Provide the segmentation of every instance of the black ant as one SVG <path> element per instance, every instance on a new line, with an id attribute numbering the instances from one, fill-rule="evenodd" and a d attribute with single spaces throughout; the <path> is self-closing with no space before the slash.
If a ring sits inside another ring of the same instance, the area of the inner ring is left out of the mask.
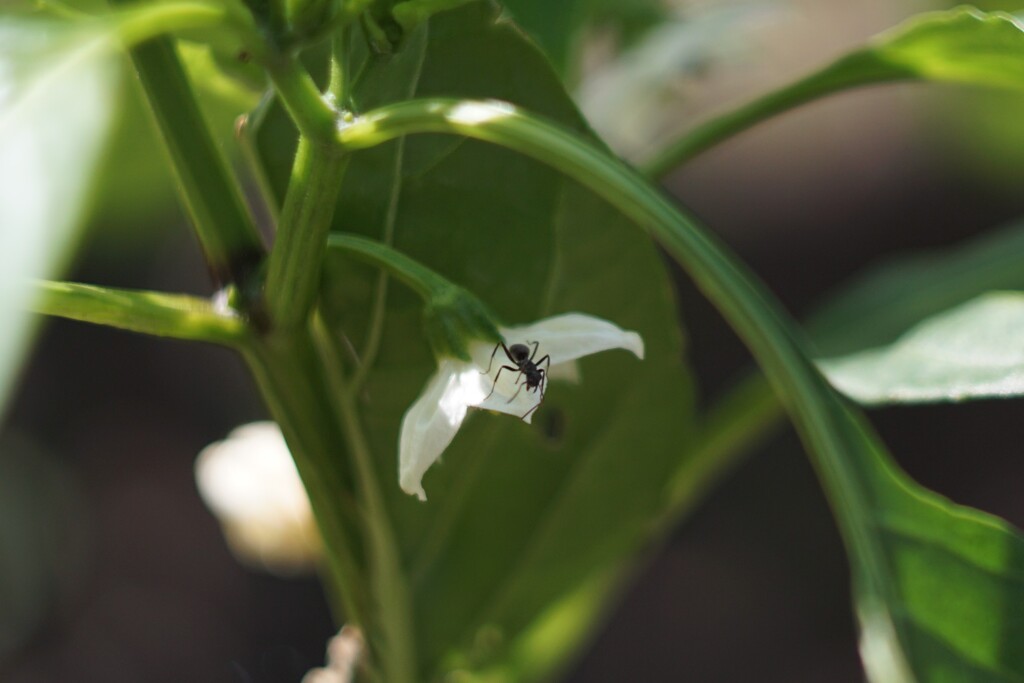
<path id="1" fill-rule="evenodd" d="M 503 349 L 507 357 L 515 366 L 502 365 L 497 372 L 491 391 L 484 400 L 490 397 L 494 392 L 502 371 L 507 369 L 525 377 L 525 381 L 507 402 L 511 403 L 518 395 L 524 386 L 529 390 L 540 391 L 540 401 L 521 416 L 524 421 L 529 414 L 539 408 L 543 402 L 546 392 L 547 372 L 550 368 L 550 355 L 546 355 L 537 362 L 533 362 L 539 349 L 539 342 L 529 342 L 525 344 L 514 344 L 509 347 L 499 340 L 492 353 L 487 370 L 481 374 L 489 374 L 495 356 L 499 348 Z M 547 369 L 542 369 L 538 366 L 547 362 Z M 527 344 L 534 344 L 532 355 Z M 518 376 L 515 383 L 519 384 Z"/>

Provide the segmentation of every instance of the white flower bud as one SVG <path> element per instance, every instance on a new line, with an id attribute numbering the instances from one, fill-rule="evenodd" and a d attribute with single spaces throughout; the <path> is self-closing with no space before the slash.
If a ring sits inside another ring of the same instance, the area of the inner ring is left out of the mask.
<path id="1" fill-rule="evenodd" d="M 225 440 L 210 445 L 201 452 L 195 464 L 197 484 L 203 500 L 219 520 L 231 550 L 241 562 L 275 573 L 287 575 L 312 571 L 321 551 L 320 540 L 307 496 L 279 427 L 274 422 L 257 422 L 234 429 Z"/>

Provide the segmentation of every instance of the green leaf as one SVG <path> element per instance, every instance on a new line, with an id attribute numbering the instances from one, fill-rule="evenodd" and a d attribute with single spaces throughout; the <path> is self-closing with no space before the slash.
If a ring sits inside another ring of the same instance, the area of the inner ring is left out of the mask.
<path id="1" fill-rule="evenodd" d="M 686 452 L 693 432 L 691 378 L 680 365 L 681 343 L 667 275 L 652 244 L 598 198 L 543 165 L 492 145 L 446 137 L 415 137 L 354 154 L 342 191 L 337 228 L 386 241 L 477 295 L 508 324 L 526 323 L 557 312 L 579 311 L 603 317 L 644 335 L 648 355 L 642 363 L 624 353 L 608 353 L 583 360 L 581 385 L 553 383 L 532 427 L 503 415 L 474 414 L 424 482 L 429 500 L 424 504 L 400 492 L 397 482 L 398 426 L 436 366 L 422 331 L 419 299 L 394 282 L 388 288 L 379 329 L 370 314 L 378 300 L 379 274 L 353 260 L 333 259 L 327 267 L 331 295 L 324 303 L 334 326 L 372 367 L 361 393 L 362 417 L 414 591 L 416 632 L 422 678 L 427 681 L 455 668 L 501 670 L 505 680 L 533 680 L 564 659 L 591 621 L 559 619 L 558 638 L 546 639 L 545 665 L 521 657 L 534 628 L 557 600 L 568 599 L 583 583 L 594 582 L 585 602 L 599 605 L 610 598 L 612 582 L 599 580 L 621 566 L 645 540 L 666 503 L 657 493 Z M 543 56 L 488 4 L 477 3 L 435 17 L 407 37 L 396 55 L 368 57 L 351 97 L 358 111 L 415 96 L 491 97 L 516 102 L 583 132 L 587 129 Z M 278 189 L 282 173 L 272 165 L 288 158 L 280 130 L 269 128 L 260 132 Z"/>
<path id="2" fill-rule="evenodd" d="M 671 215 L 655 193 L 636 192 L 647 197 L 630 196 L 617 204 L 651 229 L 689 272 L 749 346 L 789 410 L 818 471 L 844 536 L 852 571 L 855 607 L 861 629 L 861 654 L 869 680 L 878 683 L 1010 682 L 1024 680 L 1024 575 L 1024 536 L 1001 519 L 952 503 L 914 483 L 899 470 L 859 414 L 838 397 L 813 368 L 795 325 L 765 288 L 714 239 L 684 215 Z"/>
<path id="3" fill-rule="evenodd" d="M 930 318 L 913 328 L 889 346 L 863 351 L 839 358 L 819 360 L 818 364 L 835 387 L 861 404 L 912 403 L 965 400 L 970 398 L 1015 396 L 1024 393 L 1024 293 L 998 293 L 989 294 Z"/>
<path id="4" fill-rule="evenodd" d="M 824 96 L 862 85 L 910 79 L 1019 89 L 1024 87 L 1024 34 L 1021 23 L 1011 14 L 1000 12 L 984 12 L 972 7 L 961 7 L 946 11 L 921 14 L 874 38 L 869 43 L 812 74 L 699 126 L 666 148 L 646 164 L 645 168 L 650 175 L 659 176 L 711 146 L 772 116 Z"/>
<path id="5" fill-rule="evenodd" d="M 26 279 L 51 274 L 62 264 L 88 196 L 89 185 L 110 123 L 116 98 L 117 72 L 110 32 L 69 28 L 58 24 L 33 20 L 0 19 L 0 260 L 0 390 L 0 396 L 7 392 L 25 341 L 30 319 L 25 314 Z"/>
<path id="6" fill-rule="evenodd" d="M 872 682 L 1020 680 L 1024 673 L 1024 650 L 1020 648 L 1022 580 L 1020 556 L 1024 555 L 1024 539 L 1004 522 L 975 511 L 954 506 L 906 479 L 896 468 L 856 411 L 843 402 L 814 367 L 798 329 L 772 295 L 715 237 L 679 210 L 631 168 L 567 130 L 522 111 L 483 102 L 434 99 L 401 103 L 372 112 L 338 135 L 346 144 L 371 146 L 411 132 L 452 132 L 492 142 L 541 160 L 575 178 L 653 234 L 682 265 L 750 348 L 786 405 L 816 467 L 833 507 L 850 556 L 865 666 Z"/>
<path id="7" fill-rule="evenodd" d="M 497 415 L 475 415 L 424 482 L 431 500 L 424 506 L 398 491 L 395 457 L 399 420 L 423 387 L 435 364 L 423 344 L 412 354 L 408 340 L 422 338 L 415 297 L 400 289 L 391 288 L 376 368 L 367 381 L 365 418 L 415 585 L 416 631 L 426 672 L 488 665 L 503 658 L 506 644 L 542 614 L 548 604 L 607 567 L 622 562 L 662 507 L 652 493 L 674 466 L 690 435 L 689 379 L 678 363 L 680 352 L 667 279 L 652 246 L 598 200 L 554 172 L 516 154 L 472 141 L 422 138 L 359 154 L 352 164 L 341 210 L 343 228 L 386 240 L 478 295 L 508 323 L 524 323 L 555 313 L 577 310 L 607 318 L 644 335 L 648 357 L 642 364 L 624 354 L 606 354 L 584 363 L 582 386 L 553 386 L 534 427 Z M 508 23 L 496 23 L 488 6 L 478 5 L 434 19 L 396 60 L 370 64 L 354 96 L 361 109 L 412 96 L 454 95 L 510 100 L 582 130 L 583 123 L 542 58 Z M 337 320 L 358 344 L 369 335 L 359 315 L 373 304 L 373 276 L 364 272 L 361 285 L 346 286 Z M 411 71 L 418 77 L 407 92 L 390 94 L 387 89 Z"/>
<path id="8" fill-rule="evenodd" d="M 819 357 L 834 384 L 862 403 L 942 401 L 1018 394 L 1011 381 L 1014 373 L 1016 294 L 990 294 L 1001 289 L 1024 290 L 1024 227 L 1017 223 L 951 249 L 896 258 L 868 270 L 828 302 L 810 323 Z"/>
<path id="9" fill-rule="evenodd" d="M 903 71 L 906 75 L 925 80 L 991 85 L 1018 89 L 1024 86 L 1020 78 L 1024 72 L 1024 34 L 1019 20 L 1011 14 L 1000 12 L 983 12 L 973 7 L 965 6 L 944 12 L 927 13 L 916 17 L 874 39 L 863 52 L 872 56 L 880 71 L 887 69 L 895 76 Z"/>
<path id="10" fill-rule="evenodd" d="M 559 73 L 565 73 L 571 61 L 571 52 L 586 2 L 582 0 L 566 0 L 554 3 L 543 0 L 510 0 L 504 4 L 515 19 L 540 45 Z"/>
<path id="11" fill-rule="evenodd" d="M 558 72 L 565 78 L 573 79 L 579 69 L 578 63 L 582 33 L 589 27 L 600 26 L 605 29 L 612 28 L 617 30 L 621 45 L 628 45 L 649 29 L 668 18 L 668 13 L 663 4 L 655 0 L 562 0 L 555 2 L 544 0 L 507 0 L 505 6 L 519 25 L 538 42 Z"/>
<path id="12" fill-rule="evenodd" d="M 868 506 L 862 530 L 883 554 L 875 559 L 859 554 L 853 557 L 855 604 L 861 626 L 861 654 L 870 679 L 877 683 L 916 681 L 923 683 L 957 682 L 1015 682 L 1024 679 L 1024 612 L 1019 608 L 1024 602 L 1024 536 L 1000 518 L 957 505 L 917 485 L 896 468 L 878 440 L 854 413 L 833 401 L 833 409 L 845 415 L 846 428 L 842 436 L 856 469 L 855 479 L 845 483 L 843 494 L 860 496 Z M 834 504 L 843 505 L 843 497 L 834 497 Z"/>
<path id="13" fill-rule="evenodd" d="M 811 319 L 809 324 L 818 357 L 836 357 L 890 344 L 911 328 L 927 318 L 957 306 L 993 290 L 1024 290 L 1024 223 L 1017 222 L 951 248 L 896 256 L 870 268 L 833 295 Z"/>
<path id="14" fill-rule="evenodd" d="M 656 191 L 640 185 L 625 168 L 614 170 L 610 161 L 605 169 L 589 167 L 584 175 L 592 188 L 614 198 L 616 205 L 658 236 L 746 342 L 784 401 L 817 469 L 843 533 L 852 569 L 855 606 L 861 628 L 861 653 L 869 679 L 875 683 L 913 683 L 1021 681 L 1024 677 L 1024 568 L 1024 538 L 1004 520 L 953 504 L 912 482 L 896 466 L 856 410 L 842 401 L 813 367 L 799 331 L 770 293 L 712 236 L 686 216 L 672 209 Z M 592 156 L 581 151 L 564 168 L 582 168 L 582 159 Z M 574 153 L 560 145 L 555 153 Z"/>

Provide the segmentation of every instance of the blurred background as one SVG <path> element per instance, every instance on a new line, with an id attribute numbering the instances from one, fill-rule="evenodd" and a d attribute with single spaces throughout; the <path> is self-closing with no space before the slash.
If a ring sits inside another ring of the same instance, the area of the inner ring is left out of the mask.
<path id="1" fill-rule="evenodd" d="M 0 681 L 15 683 L 62 681 L 295 681 L 320 662 L 333 625 L 315 577 L 277 577 L 237 563 L 196 490 L 192 466 L 199 451 L 237 426 L 266 416 L 244 367 L 228 352 L 59 321 L 44 324 L 0 432 Z M 804 316 L 835 286 L 885 255 L 954 244 L 1023 216 L 1024 99 L 949 86 L 891 85 L 842 95 L 785 115 L 703 155 L 666 180 L 666 187 L 739 253 L 797 316 Z M 588 651 L 570 669 L 568 681 L 849 682 L 861 680 L 844 554 L 824 497 L 791 429 L 779 428 L 661 546 L 652 549 Z M 569 42 L 552 47 L 590 120 L 620 154 L 638 160 L 673 132 L 807 72 L 915 12 L 944 6 L 917 0 L 793 0 L 676 2 L 580 0 Z M 70 280 L 209 295 L 210 285 L 133 82 Z M 962 405 L 876 410 L 870 416 L 900 463 L 923 485 L 1024 527 L 1022 436 L 1019 401 L 987 401 Z M 678 270 L 679 311 L 706 406 L 751 368 L 742 345 Z M 207 92 L 214 129 L 229 141 L 235 113 L 253 105 L 249 95 L 225 80 Z M 545 42 L 544 3 L 522 2 L 512 5 Z M 203 69 L 203 54 L 185 55 Z"/>

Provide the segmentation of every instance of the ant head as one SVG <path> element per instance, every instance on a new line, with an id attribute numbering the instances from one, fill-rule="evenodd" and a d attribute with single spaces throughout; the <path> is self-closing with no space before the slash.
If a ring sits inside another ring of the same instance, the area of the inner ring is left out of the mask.
<path id="1" fill-rule="evenodd" d="M 514 344 L 509 347 L 509 352 L 514 360 L 517 362 L 522 362 L 528 360 L 530 356 L 530 351 L 529 347 L 523 344 Z"/>

